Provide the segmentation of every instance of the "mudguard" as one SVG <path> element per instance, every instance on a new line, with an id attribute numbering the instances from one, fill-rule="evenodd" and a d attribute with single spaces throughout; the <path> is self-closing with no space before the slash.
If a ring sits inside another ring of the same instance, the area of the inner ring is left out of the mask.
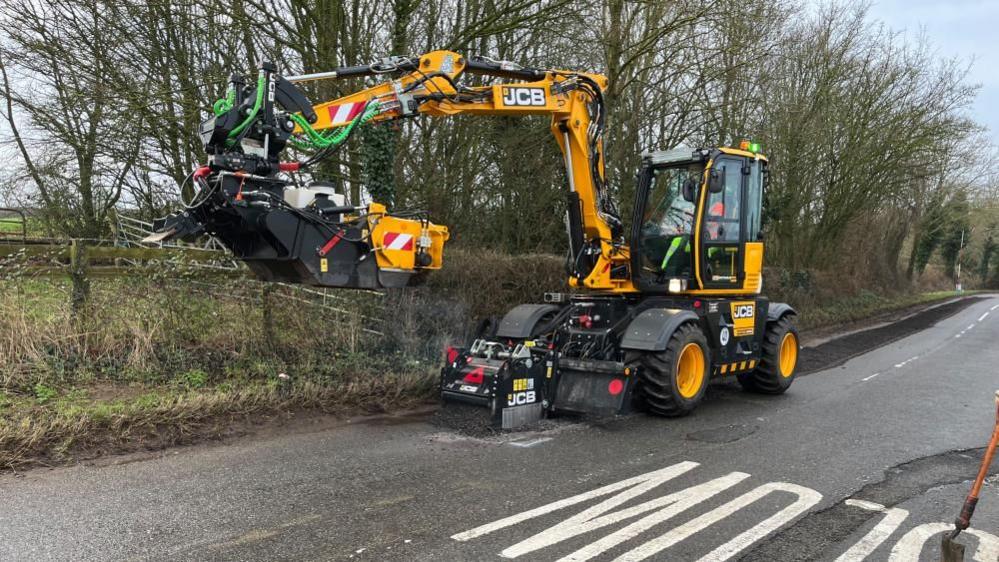
<path id="1" fill-rule="evenodd" d="M 539 320 L 547 314 L 558 311 L 560 307 L 550 304 L 522 304 L 511 309 L 502 319 L 496 332 L 496 337 L 503 338 L 522 339 L 530 337 Z"/>
<path id="2" fill-rule="evenodd" d="M 679 326 L 688 321 L 699 321 L 698 316 L 689 310 L 657 308 L 652 308 L 642 312 L 630 322 L 621 340 L 620 347 L 624 349 L 630 349 L 646 351 L 661 351 L 666 349 L 668 341 Z"/>
<path id="3" fill-rule="evenodd" d="M 767 316 L 767 321 L 770 322 L 776 321 L 786 314 L 797 314 L 797 312 L 789 305 L 785 303 L 770 303 Z"/>

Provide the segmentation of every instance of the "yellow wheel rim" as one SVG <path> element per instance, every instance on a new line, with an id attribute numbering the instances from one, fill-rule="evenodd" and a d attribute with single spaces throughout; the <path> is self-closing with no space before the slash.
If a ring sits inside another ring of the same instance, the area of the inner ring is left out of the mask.
<path id="1" fill-rule="evenodd" d="M 678 359 L 676 379 L 678 391 L 682 397 L 688 399 L 696 396 L 704 383 L 705 354 L 699 345 L 695 343 L 688 343 L 682 350 Z"/>
<path id="2" fill-rule="evenodd" d="M 782 339 L 779 352 L 779 365 L 781 377 L 788 378 L 793 375 L 796 364 L 798 350 L 798 346 L 796 337 L 792 332 L 787 332 Z"/>

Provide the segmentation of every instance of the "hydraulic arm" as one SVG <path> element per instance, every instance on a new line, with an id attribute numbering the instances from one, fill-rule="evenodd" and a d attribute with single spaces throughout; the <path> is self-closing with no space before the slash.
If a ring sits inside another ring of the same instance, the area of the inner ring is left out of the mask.
<path id="1" fill-rule="evenodd" d="M 234 75 L 225 98 L 214 104 L 215 115 L 201 126 L 209 162 L 190 177 L 200 191 L 187 210 L 158 223 L 159 239 L 175 236 L 190 238 L 206 231 L 217 237 L 265 279 L 343 287 L 404 286 L 418 270 L 440 267 L 447 229 L 432 224 L 422 212 L 389 213 L 377 202 L 365 207 L 351 205 L 328 184 L 301 185 L 298 174 L 334 154 L 361 125 L 418 116 L 444 117 L 454 115 L 550 115 L 551 130 L 564 156 L 567 182 L 567 226 L 570 245 L 570 285 L 605 292 L 633 292 L 629 255 L 620 218 L 605 188 L 603 141 L 606 120 L 602 91 L 608 85 L 604 76 L 579 72 L 523 68 L 512 63 L 468 58 L 450 51 L 435 51 L 416 58 L 392 57 L 371 65 L 346 67 L 319 74 L 282 77 L 271 64 L 263 64 L 254 83 Z M 385 77 L 385 81 L 335 100 L 313 105 L 294 83 L 328 78 Z M 278 157 L 289 143 L 312 154 L 299 161 L 281 162 Z M 503 79 L 500 83 L 470 86 L 462 78 L 468 75 Z M 364 263 L 373 252 L 375 269 Z"/>

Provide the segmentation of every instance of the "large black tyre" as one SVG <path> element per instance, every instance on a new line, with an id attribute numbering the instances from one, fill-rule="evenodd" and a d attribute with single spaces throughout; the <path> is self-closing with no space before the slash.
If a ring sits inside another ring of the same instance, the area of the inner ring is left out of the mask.
<path id="1" fill-rule="evenodd" d="M 789 388 L 795 378 L 797 362 L 800 350 L 798 333 L 794 325 L 794 314 L 786 314 L 776 321 L 768 323 L 763 339 L 760 363 L 754 371 L 738 375 L 739 382 L 744 389 L 765 394 L 782 394 Z"/>
<path id="2" fill-rule="evenodd" d="M 706 337 L 696 325 L 689 323 L 683 325 L 676 330 L 669 341 L 665 350 L 660 352 L 628 352 L 625 362 L 638 369 L 638 397 L 647 411 L 660 416 L 673 417 L 683 416 L 692 412 L 702 400 L 707 389 L 710 370 L 710 358 Z"/>

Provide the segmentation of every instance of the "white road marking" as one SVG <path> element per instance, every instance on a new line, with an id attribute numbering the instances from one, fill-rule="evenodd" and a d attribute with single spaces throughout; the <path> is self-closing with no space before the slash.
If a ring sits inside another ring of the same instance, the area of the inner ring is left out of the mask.
<path id="1" fill-rule="evenodd" d="M 864 382 L 868 381 L 880 375 L 882 373 L 878 372 L 862 379 L 860 379 Z"/>
<path id="2" fill-rule="evenodd" d="M 990 311 L 994 311 L 995 309 L 999 308 L 999 304 L 995 305 L 990 308 Z"/>
<path id="3" fill-rule="evenodd" d="M 614 495 L 549 528 L 503 550 L 499 555 L 506 558 L 517 558 L 590 532 L 640 516 L 644 516 L 564 557 L 560 562 L 574 562 L 585 561 L 602 554 L 749 478 L 749 474 L 737 472 L 626 508 L 621 506 L 698 466 L 699 463 L 687 461 L 602 487 L 511 516 L 452 536 L 457 541 L 467 541 L 558 510 L 602 496 Z M 716 523 L 768 495 L 781 492 L 796 495 L 795 501 L 702 557 L 702 561 L 718 562 L 728 560 L 795 519 L 821 501 L 822 495 L 817 491 L 790 483 L 770 481 L 623 554 L 618 560 L 643 560 Z"/>
<path id="4" fill-rule="evenodd" d="M 906 510 L 898 508 L 886 509 L 883 505 L 862 500 L 849 499 L 844 502 L 849 505 L 873 511 L 885 513 L 885 517 L 847 551 L 837 558 L 835 562 L 860 562 L 864 560 L 880 546 L 905 520 L 910 513 Z"/>
<path id="5" fill-rule="evenodd" d="M 602 496 L 610 497 L 502 551 L 500 557 L 517 558 L 585 534 L 638 517 L 623 527 L 584 546 L 562 558 L 558 562 L 584 562 L 600 556 L 750 478 L 749 474 L 736 472 L 625 508 L 632 500 L 697 467 L 699 463 L 687 461 L 592 490 L 453 535 L 452 539 L 466 541 Z M 761 540 L 789 524 L 818 504 L 824 496 L 815 490 L 786 482 L 769 482 L 756 488 L 620 555 L 614 562 L 640 561 L 652 557 L 700 532 L 773 493 L 788 493 L 797 496 L 793 502 L 700 558 L 698 562 L 723 562 L 735 557 Z M 901 526 L 910 514 L 906 509 L 888 508 L 879 503 L 850 498 L 844 504 L 885 515 L 862 537 L 834 562 L 861 562 L 876 552 Z M 901 562 L 918 559 L 932 537 L 954 529 L 951 523 L 926 523 L 909 530 L 891 548 L 889 562 Z M 999 558 L 999 536 L 969 528 L 965 533 L 977 539 L 973 560 L 996 562 Z"/>
<path id="6" fill-rule="evenodd" d="M 920 359 L 918 355 L 907 359 L 899 363 L 894 365 L 895 368 L 900 368 L 911 362 L 916 361 L 914 360 Z"/>
<path id="7" fill-rule="evenodd" d="M 499 520 L 452 536 L 451 538 L 460 541 L 467 541 L 545 514 L 595 498 L 628 488 L 631 488 L 584 512 L 588 512 L 606 504 L 605 511 L 622 504 L 631 499 L 699 466 L 697 462 L 685 461 L 666 468 L 641 475 L 586 492 Z"/>
<path id="8" fill-rule="evenodd" d="M 579 562 L 591 559 L 622 543 L 635 537 L 653 527 L 731 487 L 749 477 L 746 473 L 733 472 L 725 476 L 691 488 L 650 501 L 630 509 L 589 521 L 581 527 L 572 530 L 574 535 L 658 508 L 663 508 L 595 542 L 590 544 L 559 560 L 558 562 Z M 528 551 L 514 551 L 519 547 L 542 536 L 536 536 L 504 551 L 500 555 L 511 558 Z M 541 534 L 549 533 L 570 522 L 567 521 Z"/>
<path id="9" fill-rule="evenodd" d="M 547 442 L 554 439 L 550 437 L 545 437 L 543 438 L 538 438 L 530 440 L 519 441 L 509 442 L 508 444 L 511 446 L 523 448 L 528 448 L 533 447 L 542 443 Z"/>
<path id="10" fill-rule="evenodd" d="M 793 484 L 773 482 L 761 486 L 676 528 L 657 538 L 621 555 L 614 562 L 629 562 L 643 560 L 658 553 L 771 493 L 781 491 L 797 495 L 798 499 L 777 513 L 720 546 L 700 559 L 702 562 L 727 560 L 802 514 L 821 500 L 823 495 L 814 490 Z"/>
<path id="11" fill-rule="evenodd" d="M 973 329 L 975 326 L 975 324 L 971 324 L 964 330 L 967 331 Z"/>
<path id="12" fill-rule="evenodd" d="M 955 526 L 951 523 L 928 523 L 915 527 L 906 533 L 891 550 L 889 562 L 906 562 L 919 559 L 925 544 L 928 540 L 939 533 L 952 531 Z M 999 556 L 999 537 L 988 533 L 969 528 L 963 532 L 978 537 L 978 546 L 973 556 L 973 560 L 984 562 L 994 562 Z"/>
<path id="13" fill-rule="evenodd" d="M 844 501 L 845 504 L 850 506 L 857 507 L 870 511 L 882 512 L 887 508 L 883 505 L 878 503 L 865 500 L 851 498 Z"/>
<path id="14" fill-rule="evenodd" d="M 980 322 L 981 322 L 991 313 L 987 311 L 980 316 L 977 321 Z"/>

